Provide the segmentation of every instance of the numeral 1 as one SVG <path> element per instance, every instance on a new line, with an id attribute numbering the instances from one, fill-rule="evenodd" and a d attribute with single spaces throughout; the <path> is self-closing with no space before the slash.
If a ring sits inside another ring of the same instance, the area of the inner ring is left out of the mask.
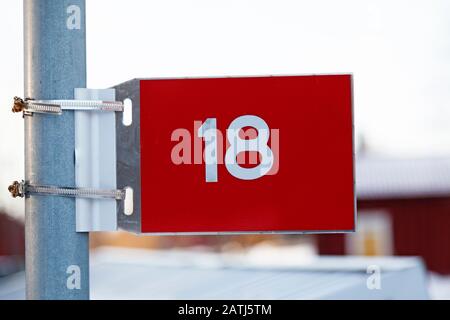
<path id="1" fill-rule="evenodd" d="M 206 182 L 218 182 L 217 153 L 217 133 L 216 129 L 217 125 L 215 118 L 208 118 L 202 125 L 198 130 L 198 136 L 205 139 L 205 148 L 204 155 L 206 175 Z"/>

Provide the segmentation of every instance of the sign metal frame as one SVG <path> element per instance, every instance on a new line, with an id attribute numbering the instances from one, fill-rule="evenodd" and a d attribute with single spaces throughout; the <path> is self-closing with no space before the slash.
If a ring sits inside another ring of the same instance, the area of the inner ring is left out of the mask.
<path id="1" fill-rule="evenodd" d="M 357 219 L 357 209 L 355 157 L 354 103 L 353 78 L 353 73 L 334 73 L 330 74 L 292 74 L 229 76 L 199 77 L 166 77 L 144 78 L 136 78 L 112 87 L 116 90 L 116 101 L 123 101 L 129 98 L 132 102 L 132 124 L 126 127 L 123 123 L 122 116 L 116 116 L 116 139 L 117 161 L 117 187 L 122 189 L 130 186 L 133 190 L 133 204 L 134 210 L 131 215 L 124 214 L 124 203 L 122 200 L 117 207 L 117 219 L 119 228 L 128 231 L 144 235 L 226 235 L 288 234 L 323 234 L 352 233 L 356 231 Z M 196 79 L 244 78 L 285 77 L 298 76 L 321 76 L 350 75 L 351 103 L 352 142 L 353 184 L 353 191 L 354 229 L 346 230 L 317 230 L 247 231 L 189 232 L 141 232 L 141 191 L 140 134 L 141 125 L 140 122 L 140 81 L 144 80 L 173 80 Z"/>

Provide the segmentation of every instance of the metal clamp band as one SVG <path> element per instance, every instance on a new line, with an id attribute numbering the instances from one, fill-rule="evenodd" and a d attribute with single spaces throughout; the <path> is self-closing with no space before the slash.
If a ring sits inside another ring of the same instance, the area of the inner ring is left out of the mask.
<path id="1" fill-rule="evenodd" d="M 48 195 L 52 196 L 75 197 L 89 198 L 100 199 L 108 199 L 125 200 L 126 190 L 104 190 L 87 188 L 69 187 L 61 187 L 41 185 L 32 185 L 22 180 L 21 182 L 15 181 L 8 188 L 9 191 L 14 198 L 19 197 L 23 197 L 29 195 Z"/>
<path id="2" fill-rule="evenodd" d="M 117 101 L 107 101 L 85 100 L 39 100 L 23 99 L 19 97 L 14 97 L 14 102 L 12 110 L 14 112 L 22 112 L 26 115 L 30 115 L 33 113 L 41 113 L 58 115 L 62 114 L 62 110 L 96 111 L 123 112 L 124 108 L 123 102 Z"/>

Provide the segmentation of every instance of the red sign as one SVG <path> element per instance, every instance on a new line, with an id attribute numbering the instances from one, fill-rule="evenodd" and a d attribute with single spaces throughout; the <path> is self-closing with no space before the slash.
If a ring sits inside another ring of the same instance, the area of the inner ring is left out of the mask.
<path id="1" fill-rule="evenodd" d="M 352 106 L 352 84 L 350 75 L 325 75 L 321 76 L 297 76 L 139 80 L 140 109 L 140 233 L 151 233 L 290 232 L 288 233 L 351 231 L 355 229 L 355 211 Z"/>

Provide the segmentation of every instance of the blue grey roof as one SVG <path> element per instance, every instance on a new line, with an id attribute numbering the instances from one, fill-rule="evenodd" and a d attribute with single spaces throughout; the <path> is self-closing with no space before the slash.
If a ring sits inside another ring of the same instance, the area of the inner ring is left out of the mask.
<path id="1" fill-rule="evenodd" d="M 414 258 L 377 258 L 335 257 L 309 258 L 299 261 L 277 263 L 277 258 L 271 264 L 239 255 L 206 253 L 191 251 L 159 251 L 120 249 L 102 249 L 93 254 L 91 273 L 91 299 L 423 299 L 428 297 L 426 289 L 425 276 L 421 260 Z M 19 273 L 0 280 L 0 299 L 17 299 L 24 298 L 24 274 Z M 382 290 L 368 290 L 366 283 L 370 275 L 365 272 L 369 265 L 378 265 L 381 269 Z M 268 252 L 268 256 L 276 254 L 276 251 Z"/>

